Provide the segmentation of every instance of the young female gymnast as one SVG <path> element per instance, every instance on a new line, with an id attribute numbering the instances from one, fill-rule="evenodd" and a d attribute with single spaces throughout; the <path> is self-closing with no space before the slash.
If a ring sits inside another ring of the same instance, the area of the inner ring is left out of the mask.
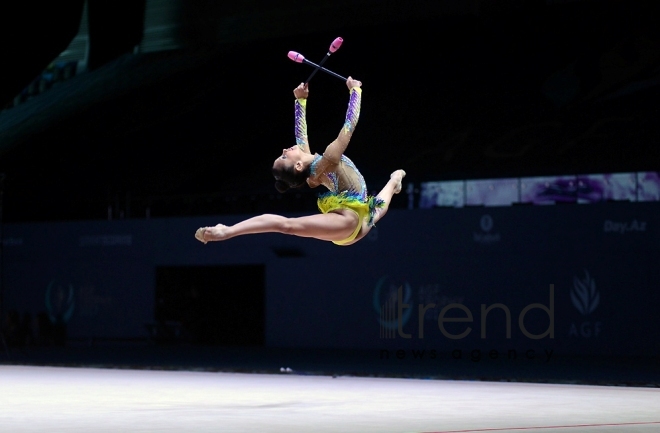
<path id="1" fill-rule="evenodd" d="M 385 214 L 393 195 L 401 192 L 402 180 L 406 173 L 402 170 L 393 171 L 387 184 L 375 197 L 367 195 L 365 180 L 351 160 L 343 154 L 346 149 L 359 118 L 361 102 L 361 82 L 348 77 L 346 84 L 351 94 L 344 124 L 336 140 L 329 144 L 322 156 L 310 153 L 306 122 L 306 103 L 309 93 L 308 85 L 302 83 L 293 91 L 295 98 L 295 125 L 296 145 L 282 151 L 282 155 L 275 160 L 272 168 L 278 191 L 283 192 L 290 188 L 297 188 L 306 184 L 313 188 L 323 184 L 329 191 L 318 197 L 318 207 L 322 214 L 293 218 L 287 218 L 279 215 L 265 214 L 248 219 L 231 226 L 219 225 L 199 228 L 194 235 L 200 242 L 219 241 L 242 235 L 273 232 L 330 241 L 338 245 L 350 245 L 362 239 Z"/>

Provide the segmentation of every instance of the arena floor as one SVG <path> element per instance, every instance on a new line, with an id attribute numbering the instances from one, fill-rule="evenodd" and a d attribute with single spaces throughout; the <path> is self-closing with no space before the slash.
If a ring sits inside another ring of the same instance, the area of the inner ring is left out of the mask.
<path id="1" fill-rule="evenodd" d="M 248 374 L 209 372 L 20 366 L 0 366 L 0 431 L 23 432 L 317 432 L 365 433 L 516 432 L 660 432 L 660 388 L 469 381 L 433 380 L 280 374 Z"/>

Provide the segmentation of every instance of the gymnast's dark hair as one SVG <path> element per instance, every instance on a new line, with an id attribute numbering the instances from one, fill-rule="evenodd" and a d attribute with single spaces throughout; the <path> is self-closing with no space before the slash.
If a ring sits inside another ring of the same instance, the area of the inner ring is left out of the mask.
<path id="1" fill-rule="evenodd" d="M 310 174 L 310 166 L 307 166 L 303 171 L 298 171 L 292 166 L 285 168 L 277 168 L 273 167 L 272 172 L 276 180 L 275 187 L 281 194 L 292 188 L 299 188 L 305 185 L 306 181 Z"/>

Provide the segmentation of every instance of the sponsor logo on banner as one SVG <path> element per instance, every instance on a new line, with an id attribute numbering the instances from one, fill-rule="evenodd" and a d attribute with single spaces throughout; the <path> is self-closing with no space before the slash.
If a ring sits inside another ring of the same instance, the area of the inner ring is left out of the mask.
<path id="1" fill-rule="evenodd" d="M 574 277 L 573 284 L 570 295 L 573 305 L 583 317 L 582 321 L 572 322 L 569 331 L 569 336 L 585 338 L 597 337 L 601 334 L 602 328 L 602 321 L 587 320 L 597 308 L 599 306 L 601 298 L 600 294 L 596 287 L 596 283 L 587 270 L 585 270 L 584 278 Z"/>
<path id="2" fill-rule="evenodd" d="M 500 310 L 507 318 L 505 328 L 506 338 L 511 339 L 512 313 L 507 305 L 498 302 L 490 305 L 481 304 L 479 309 L 474 312 L 462 302 L 464 298 L 440 296 L 438 284 L 423 284 L 419 290 L 419 304 L 413 304 L 411 286 L 407 281 L 403 283 L 396 282 L 385 275 L 377 281 L 373 295 L 373 306 L 378 315 L 381 339 L 391 339 L 399 337 L 405 339 L 424 339 L 426 322 L 431 320 L 445 338 L 452 340 L 461 340 L 474 331 L 479 334 L 481 339 L 487 339 L 487 317 L 491 310 Z M 547 306 L 539 303 L 531 303 L 520 311 L 517 322 L 520 332 L 531 341 L 547 338 L 554 339 L 554 284 L 549 284 L 549 302 Z M 548 318 L 548 327 L 544 332 L 535 334 L 528 330 L 525 320 L 526 316 L 532 310 L 542 310 Z M 415 315 L 418 326 L 417 332 L 404 330 L 404 325 L 411 320 L 411 315 Z M 457 327 L 446 324 L 464 321 L 465 325 Z M 475 318 L 475 313 L 481 316 Z"/>
<path id="3" fill-rule="evenodd" d="M 473 238 L 474 242 L 482 244 L 492 244 L 501 241 L 501 236 L 498 232 L 493 232 L 494 222 L 493 218 L 489 214 L 484 214 L 480 219 L 479 226 L 480 224 L 480 231 L 473 232 Z"/>
<path id="4" fill-rule="evenodd" d="M 600 302 L 600 294 L 596 288 L 595 281 L 590 277 L 589 273 L 585 269 L 585 278 L 581 279 L 577 277 L 574 277 L 573 287 L 571 291 L 571 299 L 576 309 L 583 315 L 588 315 L 594 311 L 598 306 Z"/>
<path id="5" fill-rule="evenodd" d="M 621 234 L 646 232 L 647 228 L 647 222 L 634 219 L 634 220 L 627 222 L 619 222 L 608 220 L 604 221 L 603 230 L 606 233 L 616 233 Z"/>
<path id="6" fill-rule="evenodd" d="M 503 303 L 482 304 L 471 309 L 463 303 L 463 297 L 443 295 L 440 283 L 426 283 L 416 286 L 416 295 L 408 281 L 402 282 L 392 279 L 386 275 L 377 280 L 373 294 L 373 304 L 380 327 L 380 338 L 392 340 L 430 340 L 423 347 L 415 346 L 392 348 L 393 341 L 387 343 L 388 348 L 381 348 L 379 355 L 380 360 L 468 359 L 476 363 L 486 358 L 494 361 L 500 359 L 513 360 L 520 359 L 528 360 L 541 359 L 548 363 L 553 355 L 554 349 L 542 348 L 537 342 L 546 341 L 554 339 L 554 285 L 550 283 L 547 303 L 531 303 L 519 311 L 513 311 Z M 527 349 L 516 347 L 466 350 L 462 347 L 451 347 L 446 343 L 464 339 L 471 335 L 473 340 L 483 342 L 494 333 L 505 333 L 507 341 L 512 338 L 512 328 L 516 324 L 520 333 L 533 344 Z M 536 309 L 534 322 L 538 324 L 539 317 L 547 317 L 547 328 L 530 332 L 528 314 Z M 499 314 L 504 316 L 505 323 L 498 322 L 495 329 L 490 329 L 493 325 L 488 319 L 489 314 Z M 414 326 L 403 329 L 406 323 L 414 325 L 416 321 L 418 327 L 415 331 Z M 418 295 L 419 304 L 414 304 L 413 299 Z M 434 342 L 441 344 L 436 347 L 431 346 Z M 440 333 L 433 331 L 431 327 L 435 327 Z"/>
<path id="7" fill-rule="evenodd" d="M 82 317 L 94 317 L 98 315 L 104 306 L 113 305 L 114 300 L 111 296 L 103 295 L 93 283 L 88 283 L 81 285 L 78 290 L 78 295 L 79 305 L 77 314 Z"/>
<path id="8" fill-rule="evenodd" d="M 380 327 L 380 338 L 394 338 L 397 330 L 405 325 L 411 316 L 412 311 L 410 308 L 403 313 L 403 306 L 410 302 L 412 295 L 412 290 L 408 282 L 398 284 L 387 275 L 380 277 L 376 284 L 373 296 L 373 304 L 374 308 L 379 315 L 378 320 Z"/>
<path id="9" fill-rule="evenodd" d="M 67 323 L 70 319 L 75 309 L 75 297 L 73 285 L 69 282 L 61 281 L 57 279 L 53 279 L 47 286 L 45 296 L 45 303 L 48 316 L 52 323 Z"/>

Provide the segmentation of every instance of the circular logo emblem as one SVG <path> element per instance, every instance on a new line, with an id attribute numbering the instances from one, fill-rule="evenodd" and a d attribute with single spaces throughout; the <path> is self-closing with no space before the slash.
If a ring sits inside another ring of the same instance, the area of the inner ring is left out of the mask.
<path id="1" fill-rule="evenodd" d="M 490 215 L 486 214 L 481 217 L 480 221 L 480 225 L 481 229 L 485 232 L 489 232 L 493 227 L 494 222 L 493 221 L 492 217 Z"/>
<path id="2" fill-rule="evenodd" d="M 52 323 L 67 323 L 73 314 L 75 307 L 74 289 L 72 284 L 68 282 L 53 279 L 47 286 L 45 297 L 45 302 L 48 315 Z"/>

